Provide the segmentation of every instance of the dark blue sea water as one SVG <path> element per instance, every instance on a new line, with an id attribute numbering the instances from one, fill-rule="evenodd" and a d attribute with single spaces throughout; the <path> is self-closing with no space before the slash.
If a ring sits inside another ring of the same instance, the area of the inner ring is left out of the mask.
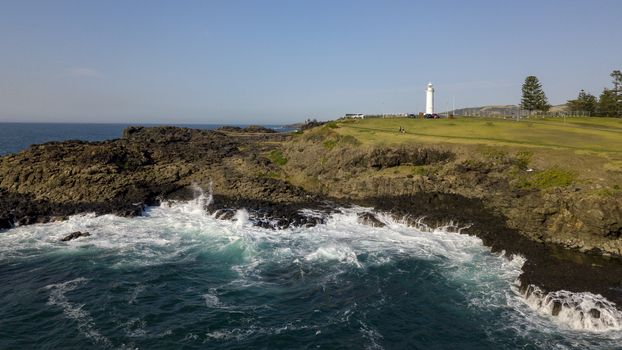
<path id="1" fill-rule="evenodd" d="M 90 141 L 102 141 L 121 137 L 123 129 L 131 125 L 141 125 L 139 124 L 79 124 L 57 123 L 0 123 L 0 156 L 5 154 L 18 152 L 25 149 L 33 144 L 38 144 L 51 141 L 61 141 L 75 139 Z M 222 124 L 166 124 L 169 125 L 202 129 L 214 129 L 223 126 Z M 278 131 L 289 131 L 288 127 L 276 125 L 266 125 L 266 127 L 272 128 Z M 156 124 L 142 124 L 145 126 L 156 126 Z M 243 127 L 247 125 L 234 125 Z"/>
<path id="2" fill-rule="evenodd" d="M 112 216 L 76 215 L 63 222 L 32 225 L 0 231 L 0 349 L 332 349 L 617 349 L 622 343 L 622 314 L 597 296 L 586 293 L 559 292 L 543 298 L 523 299 L 514 285 L 524 260 L 518 256 L 511 260 L 489 251 L 479 239 L 455 232 L 455 228 L 412 228 L 381 214 L 386 227 L 376 228 L 357 223 L 359 208 L 341 210 L 316 227 L 273 230 L 256 227 L 246 211 L 238 210 L 235 221 L 217 220 L 203 210 L 210 197 L 202 194 L 195 200 L 149 208 L 143 217 L 127 218 Z M 106 126 L 82 133 L 71 126 L 61 134 L 104 139 L 118 136 L 123 126 Z M 91 236 L 61 243 L 62 236 L 77 230 L 90 232 Z M 562 299 L 569 304 L 556 317 L 551 316 L 552 299 Z M 598 308 L 602 315 L 598 320 L 588 316 L 590 308 Z M 44 126 L 37 134 L 46 134 Z"/>

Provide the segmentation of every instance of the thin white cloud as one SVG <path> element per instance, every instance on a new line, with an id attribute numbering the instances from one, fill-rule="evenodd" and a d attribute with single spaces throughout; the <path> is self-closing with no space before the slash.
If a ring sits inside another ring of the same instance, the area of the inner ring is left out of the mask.
<path id="1" fill-rule="evenodd" d="M 84 67 L 74 67 L 68 70 L 69 75 L 75 77 L 94 78 L 98 78 L 103 76 L 103 73 L 95 69 Z"/>

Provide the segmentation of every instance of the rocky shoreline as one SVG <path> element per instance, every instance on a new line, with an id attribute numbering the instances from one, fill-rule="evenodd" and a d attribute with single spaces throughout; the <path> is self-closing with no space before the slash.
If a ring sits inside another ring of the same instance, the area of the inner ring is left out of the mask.
<path id="1" fill-rule="evenodd" d="M 572 212 L 572 189 L 548 192 L 513 189 L 501 176 L 512 164 L 511 159 L 501 159 L 484 167 L 473 162 L 461 161 L 457 155 L 446 149 L 361 149 L 347 140 L 335 140 L 336 147 L 325 147 L 332 136 L 307 131 L 301 136 L 268 132 L 260 128 L 207 131 L 168 127 L 148 128 L 135 127 L 126 129 L 121 139 L 102 142 L 67 141 L 35 145 L 22 152 L 0 158 L 0 229 L 60 219 L 82 212 L 109 213 L 125 216 L 140 215 L 145 207 L 168 199 L 187 200 L 196 195 L 193 185 L 213 193 L 213 202 L 205 209 L 223 219 L 231 219 L 237 208 L 248 208 L 256 225 L 273 228 L 316 225 L 324 219 L 301 214 L 301 209 L 313 209 L 328 214 L 340 207 L 359 204 L 414 223 L 423 216 L 425 224 L 433 227 L 451 222 L 467 227 L 461 232 L 477 236 L 494 251 L 523 255 L 526 259 L 520 279 L 522 291 L 529 294 L 529 284 L 546 291 L 564 290 L 600 294 L 622 307 L 622 260 L 616 253 L 620 246 L 622 223 L 616 216 L 617 202 L 583 198 L 583 205 L 593 205 L 592 215 Z M 385 169 L 397 169 L 404 165 L 428 167 L 423 174 L 387 174 Z M 579 246 L 567 243 L 572 227 L 579 228 L 574 240 L 588 242 Z M 362 222 L 380 226 L 372 211 L 361 218 Z M 575 226 L 563 226 L 563 218 L 573 221 Z M 605 220 L 593 219 L 607 214 L 615 212 Z M 438 181 L 432 180 L 443 172 L 444 178 Z M 523 209 L 525 214 L 511 214 Z M 325 133 L 326 127 L 315 128 Z M 557 237 L 551 227 L 559 231 Z"/>

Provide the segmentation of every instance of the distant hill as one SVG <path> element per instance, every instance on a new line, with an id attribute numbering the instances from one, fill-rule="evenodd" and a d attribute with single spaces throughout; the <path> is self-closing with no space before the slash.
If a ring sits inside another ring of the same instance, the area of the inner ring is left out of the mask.
<path id="1" fill-rule="evenodd" d="M 490 106 L 471 107 L 456 109 L 454 112 L 455 115 L 463 115 L 486 116 L 514 115 L 518 114 L 519 108 L 517 105 L 488 105 Z M 554 113 L 562 113 L 566 111 L 566 104 L 562 104 L 560 105 L 552 106 L 549 112 Z M 444 112 L 441 114 L 447 114 L 452 112 L 450 111 L 448 112 Z"/>

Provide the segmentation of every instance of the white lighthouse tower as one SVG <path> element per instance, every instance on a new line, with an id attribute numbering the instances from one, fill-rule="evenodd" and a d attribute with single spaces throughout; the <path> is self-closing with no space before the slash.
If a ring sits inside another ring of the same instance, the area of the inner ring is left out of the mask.
<path id="1" fill-rule="evenodd" d="M 426 96 L 426 110 L 425 114 L 434 114 L 434 89 L 431 82 L 427 85 Z"/>

